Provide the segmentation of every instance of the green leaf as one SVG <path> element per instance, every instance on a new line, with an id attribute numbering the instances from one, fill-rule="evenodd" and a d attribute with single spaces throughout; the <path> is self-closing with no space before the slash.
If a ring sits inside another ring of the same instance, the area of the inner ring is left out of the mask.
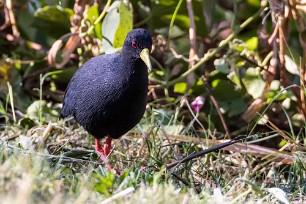
<path id="1" fill-rule="evenodd" d="M 46 6 L 42 8 L 37 9 L 34 14 L 34 16 L 40 19 L 45 21 L 52 22 L 60 23 L 66 25 L 70 25 L 70 18 L 74 13 L 72 9 L 62 7 L 57 5 L 58 6 Z"/>
<path id="2" fill-rule="evenodd" d="M 246 41 L 246 42 L 248 49 L 253 51 L 257 48 L 258 42 L 258 38 L 256 37 L 251 37 L 251 38 Z"/>
<path id="3" fill-rule="evenodd" d="M 88 9 L 87 14 L 87 18 L 91 23 L 92 26 L 96 20 L 99 16 L 99 6 L 100 5 L 96 4 L 92 6 Z M 98 24 L 94 25 L 94 28 L 93 32 L 96 37 L 102 40 L 101 23 L 96 23 Z"/>
<path id="4" fill-rule="evenodd" d="M 121 184 L 129 175 L 129 171 L 127 168 L 126 170 L 122 172 L 119 178 L 119 184 Z"/>
<path id="5" fill-rule="evenodd" d="M 242 81 L 248 93 L 255 99 L 261 97 L 263 93 L 265 86 L 265 82 L 261 75 L 260 74 L 260 69 L 258 68 L 248 68 L 246 72 L 246 74 L 244 78 L 242 78 Z"/>
<path id="6" fill-rule="evenodd" d="M 50 75 L 50 76 L 55 82 L 68 83 L 78 68 L 76 67 L 65 67 L 67 68 L 60 70 L 63 72 L 59 73 L 58 73 Z"/>
<path id="7" fill-rule="evenodd" d="M 236 98 L 229 100 L 225 101 L 221 101 L 219 102 L 220 108 L 222 108 L 226 113 L 227 111 L 228 116 L 231 117 L 238 115 L 244 112 L 247 108 L 248 107 L 246 103 L 243 99 L 242 97 L 240 98 Z"/>
<path id="8" fill-rule="evenodd" d="M 171 28 L 170 33 L 173 37 L 173 27 L 177 26 L 184 31 L 188 31 L 189 27 L 190 27 L 189 22 L 189 17 L 187 8 L 186 1 L 183 1 L 182 6 L 179 5 L 180 1 L 176 0 L 161 0 L 157 1 L 152 1 L 151 9 L 147 12 L 142 14 L 143 19 L 149 15 L 152 16 L 148 22 L 148 25 L 156 29 L 161 29 L 167 27 L 171 24 Z M 204 18 L 203 12 L 202 1 L 192 1 L 193 6 L 194 20 L 197 28 L 202 28 L 197 30 L 197 34 L 201 36 L 206 36 L 208 32 Z M 211 16 L 215 19 L 215 13 Z M 165 33 L 168 34 L 168 32 Z"/>
<path id="9" fill-rule="evenodd" d="M 288 96 L 289 95 L 285 92 L 281 92 L 283 93 L 279 94 L 279 91 L 270 91 L 266 93 L 265 94 L 266 102 L 269 103 L 275 101 L 281 101 L 285 100 Z M 275 98 L 277 95 L 278 97 L 275 100 Z"/>
<path id="10" fill-rule="evenodd" d="M 171 134 L 175 135 L 181 133 L 181 132 L 184 128 L 184 126 L 179 124 L 175 125 L 163 125 L 163 129 L 168 133 L 166 134 Z"/>
<path id="11" fill-rule="evenodd" d="M 261 1 L 259 0 L 247 0 L 248 4 L 249 4 L 255 7 L 260 7 L 261 5 Z"/>
<path id="12" fill-rule="evenodd" d="M 285 64 L 286 70 L 292 74 L 299 75 L 299 71 L 298 66 L 295 61 L 295 59 L 293 59 L 287 55 L 285 55 Z"/>
<path id="13" fill-rule="evenodd" d="M 110 11 L 105 17 L 102 24 L 102 34 L 103 38 L 102 43 L 105 53 L 112 53 L 116 52 L 118 48 L 122 47 L 122 46 L 127 35 L 129 31 L 131 31 L 133 27 L 133 12 L 131 7 L 131 5 L 129 9 L 122 1 L 116 1 L 110 6 Z"/>
<path id="14" fill-rule="evenodd" d="M 26 113 L 29 118 L 34 121 L 39 119 L 40 111 L 42 111 L 43 119 L 41 120 L 46 121 L 54 121 L 58 120 L 58 110 L 55 110 L 53 107 L 52 108 L 50 102 L 49 104 L 44 100 L 41 101 L 37 100 L 36 100 L 28 107 Z"/>
<path id="15" fill-rule="evenodd" d="M 7 112 L 1 101 L 0 102 L 0 115 L 5 118 L 5 121 L 8 121 L 9 119 Z"/>
<path id="16" fill-rule="evenodd" d="M 160 76 L 164 76 L 165 74 L 166 73 L 162 70 L 156 70 L 155 73 L 156 74 Z"/>
<path id="17" fill-rule="evenodd" d="M 231 72 L 228 76 L 228 80 L 229 78 L 233 84 L 234 83 L 239 89 L 242 89 L 242 85 L 239 77 L 239 72 L 237 71 L 233 71 L 235 72 Z"/>
<path id="18" fill-rule="evenodd" d="M 18 123 L 19 125 L 27 130 L 35 126 L 36 125 L 35 121 L 34 121 L 27 117 L 23 117 L 25 118 L 21 118 Z"/>
<path id="19" fill-rule="evenodd" d="M 223 57 L 224 58 L 216 59 L 214 62 L 215 68 L 222 73 L 227 74 L 230 72 L 229 65 L 226 61 L 227 60 Z"/>
<path id="20" fill-rule="evenodd" d="M 181 83 L 176 83 L 174 86 L 174 92 L 184 94 L 186 90 L 187 86 L 187 83 L 185 82 L 179 82 Z"/>
<path id="21" fill-rule="evenodd" d="M 113 186 L 115 178 L 115 174 L 110 171 L 108 171 L 105 177 L 101 175 L 96 174 L 95 176 L 98 177 L 99 181 L 100 182 L 95 185 L 95 190 L 100 193 L 109 196 L 111 195 L 111 193 Z"/>
<path id="22" fill-rule="evenodd" d="M 225 101 L 232 100 L 236 98 L 242 98 L 242 94 L 241 90 L 235 88 L 235 86 L 228 80 L 218 79 L 216 79 L 212 81 L 212 93 L 218 101 Z"/>
<path id="23" fill-rule="evenodd" d="M 31 27 L 29 26 L 24 29 L 28 30 L 32 27 L 36 28 L 32 34 L 27 31 L 31 37 L 31 38 L 35 38 L 35 41 L 47 46 L 51 46 L 55 39 L 57 39 L 63 35 L 70 31 L 71 24 L 70 19 L 74 13 L 72 9 L 68 8 L 64 8 L 60 6 L 45 6 L 45 7 L 37 9 L 34 14 L 33 20 L 31 23 Z M 18 20 L 20 24 L 25 24 L 22 26 L 26 27 L 28 23 L 24 23 L 25 20 Z M 23 15 L 24 19 L 28 15 Z M 50 39 L 55 38 L 52 40 Z"/>
<path id="24" fill-rule="evenodd" d="M 270 91 L 276 91 L 280 90 L 280 85 L 281 85 L 279 80 L 273 80 L 270 85 Z"/>

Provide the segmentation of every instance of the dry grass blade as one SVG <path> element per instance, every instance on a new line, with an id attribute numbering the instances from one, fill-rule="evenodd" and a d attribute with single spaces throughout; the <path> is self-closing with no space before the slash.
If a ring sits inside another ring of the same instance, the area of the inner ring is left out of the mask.
<path id="1" fill-rule="evenodd" d="M 275 130 L 277 130 L 275 131 L 279 133 L 278 134 L 288 141 L 292 142 L 290 143 L 295 143 L 295 141 L 288 136 L 275 125 L 269 120 L 266 122 Z"/>

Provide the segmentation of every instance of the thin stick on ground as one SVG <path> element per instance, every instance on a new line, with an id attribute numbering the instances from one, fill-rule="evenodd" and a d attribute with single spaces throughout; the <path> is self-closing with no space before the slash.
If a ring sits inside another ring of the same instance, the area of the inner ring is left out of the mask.
<path id="1" fill-rule="evenodd" d="M 185 179 L 181 177 L 175 173 L 171 173 L 174 177 L 180 181 L 187 186 L 190 187 L 190 183 Z"/>
<path id="2" fill-rule="evenodd" d="M 179 164 L 181 164 L 189 161 L 193 159 L 204 155 L 211 152 L 221 149 L 225 147 L 236 143 L 240 141 L 241 140 L 233 140 L 231 141 L 216 145 L 212 147 L 196 153 L 194 153 L 182 159 L 166 165 L 166 168 L 169 169 L 170 169 Z"/>

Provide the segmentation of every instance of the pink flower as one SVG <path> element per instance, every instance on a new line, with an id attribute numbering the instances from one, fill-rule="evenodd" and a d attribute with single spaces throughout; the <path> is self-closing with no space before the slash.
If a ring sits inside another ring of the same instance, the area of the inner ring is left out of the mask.
<path id="1" fill-rule="evenodd" d="M 205 103 L 205 98 L 202 96 L 198 96 L 191 104 L 192 109 L 196 112 L 197 112 L 202 108 Z"/>

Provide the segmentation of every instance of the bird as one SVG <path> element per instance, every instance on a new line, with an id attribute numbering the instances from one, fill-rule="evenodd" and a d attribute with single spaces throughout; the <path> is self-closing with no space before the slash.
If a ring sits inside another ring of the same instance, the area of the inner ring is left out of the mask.
<path id="1" fill-rule="evenodd" d="M 152 68 L 149 56 L 152 46 L 152 39 L 148 30 L 141 28 L 130 30 L 125 39 L 120 53 L 104 54 L 94 57 L 84 63 L 75 73 L 72 77 L 67 87 L 63 101 L 63 106 L 60 112 L 60 118 L 74 117 L 79 124 L 90 134 L 95 137 L 95 149 L 99 158 L 104 162 L 110 153 L 112 139 L 117 139 L 126 133 L 139 123 L 145 111 L 147 102 L 148 82 L 148 73 Z M 103 149 L 100 143 L 100 139 L 107 137 Z"/>

